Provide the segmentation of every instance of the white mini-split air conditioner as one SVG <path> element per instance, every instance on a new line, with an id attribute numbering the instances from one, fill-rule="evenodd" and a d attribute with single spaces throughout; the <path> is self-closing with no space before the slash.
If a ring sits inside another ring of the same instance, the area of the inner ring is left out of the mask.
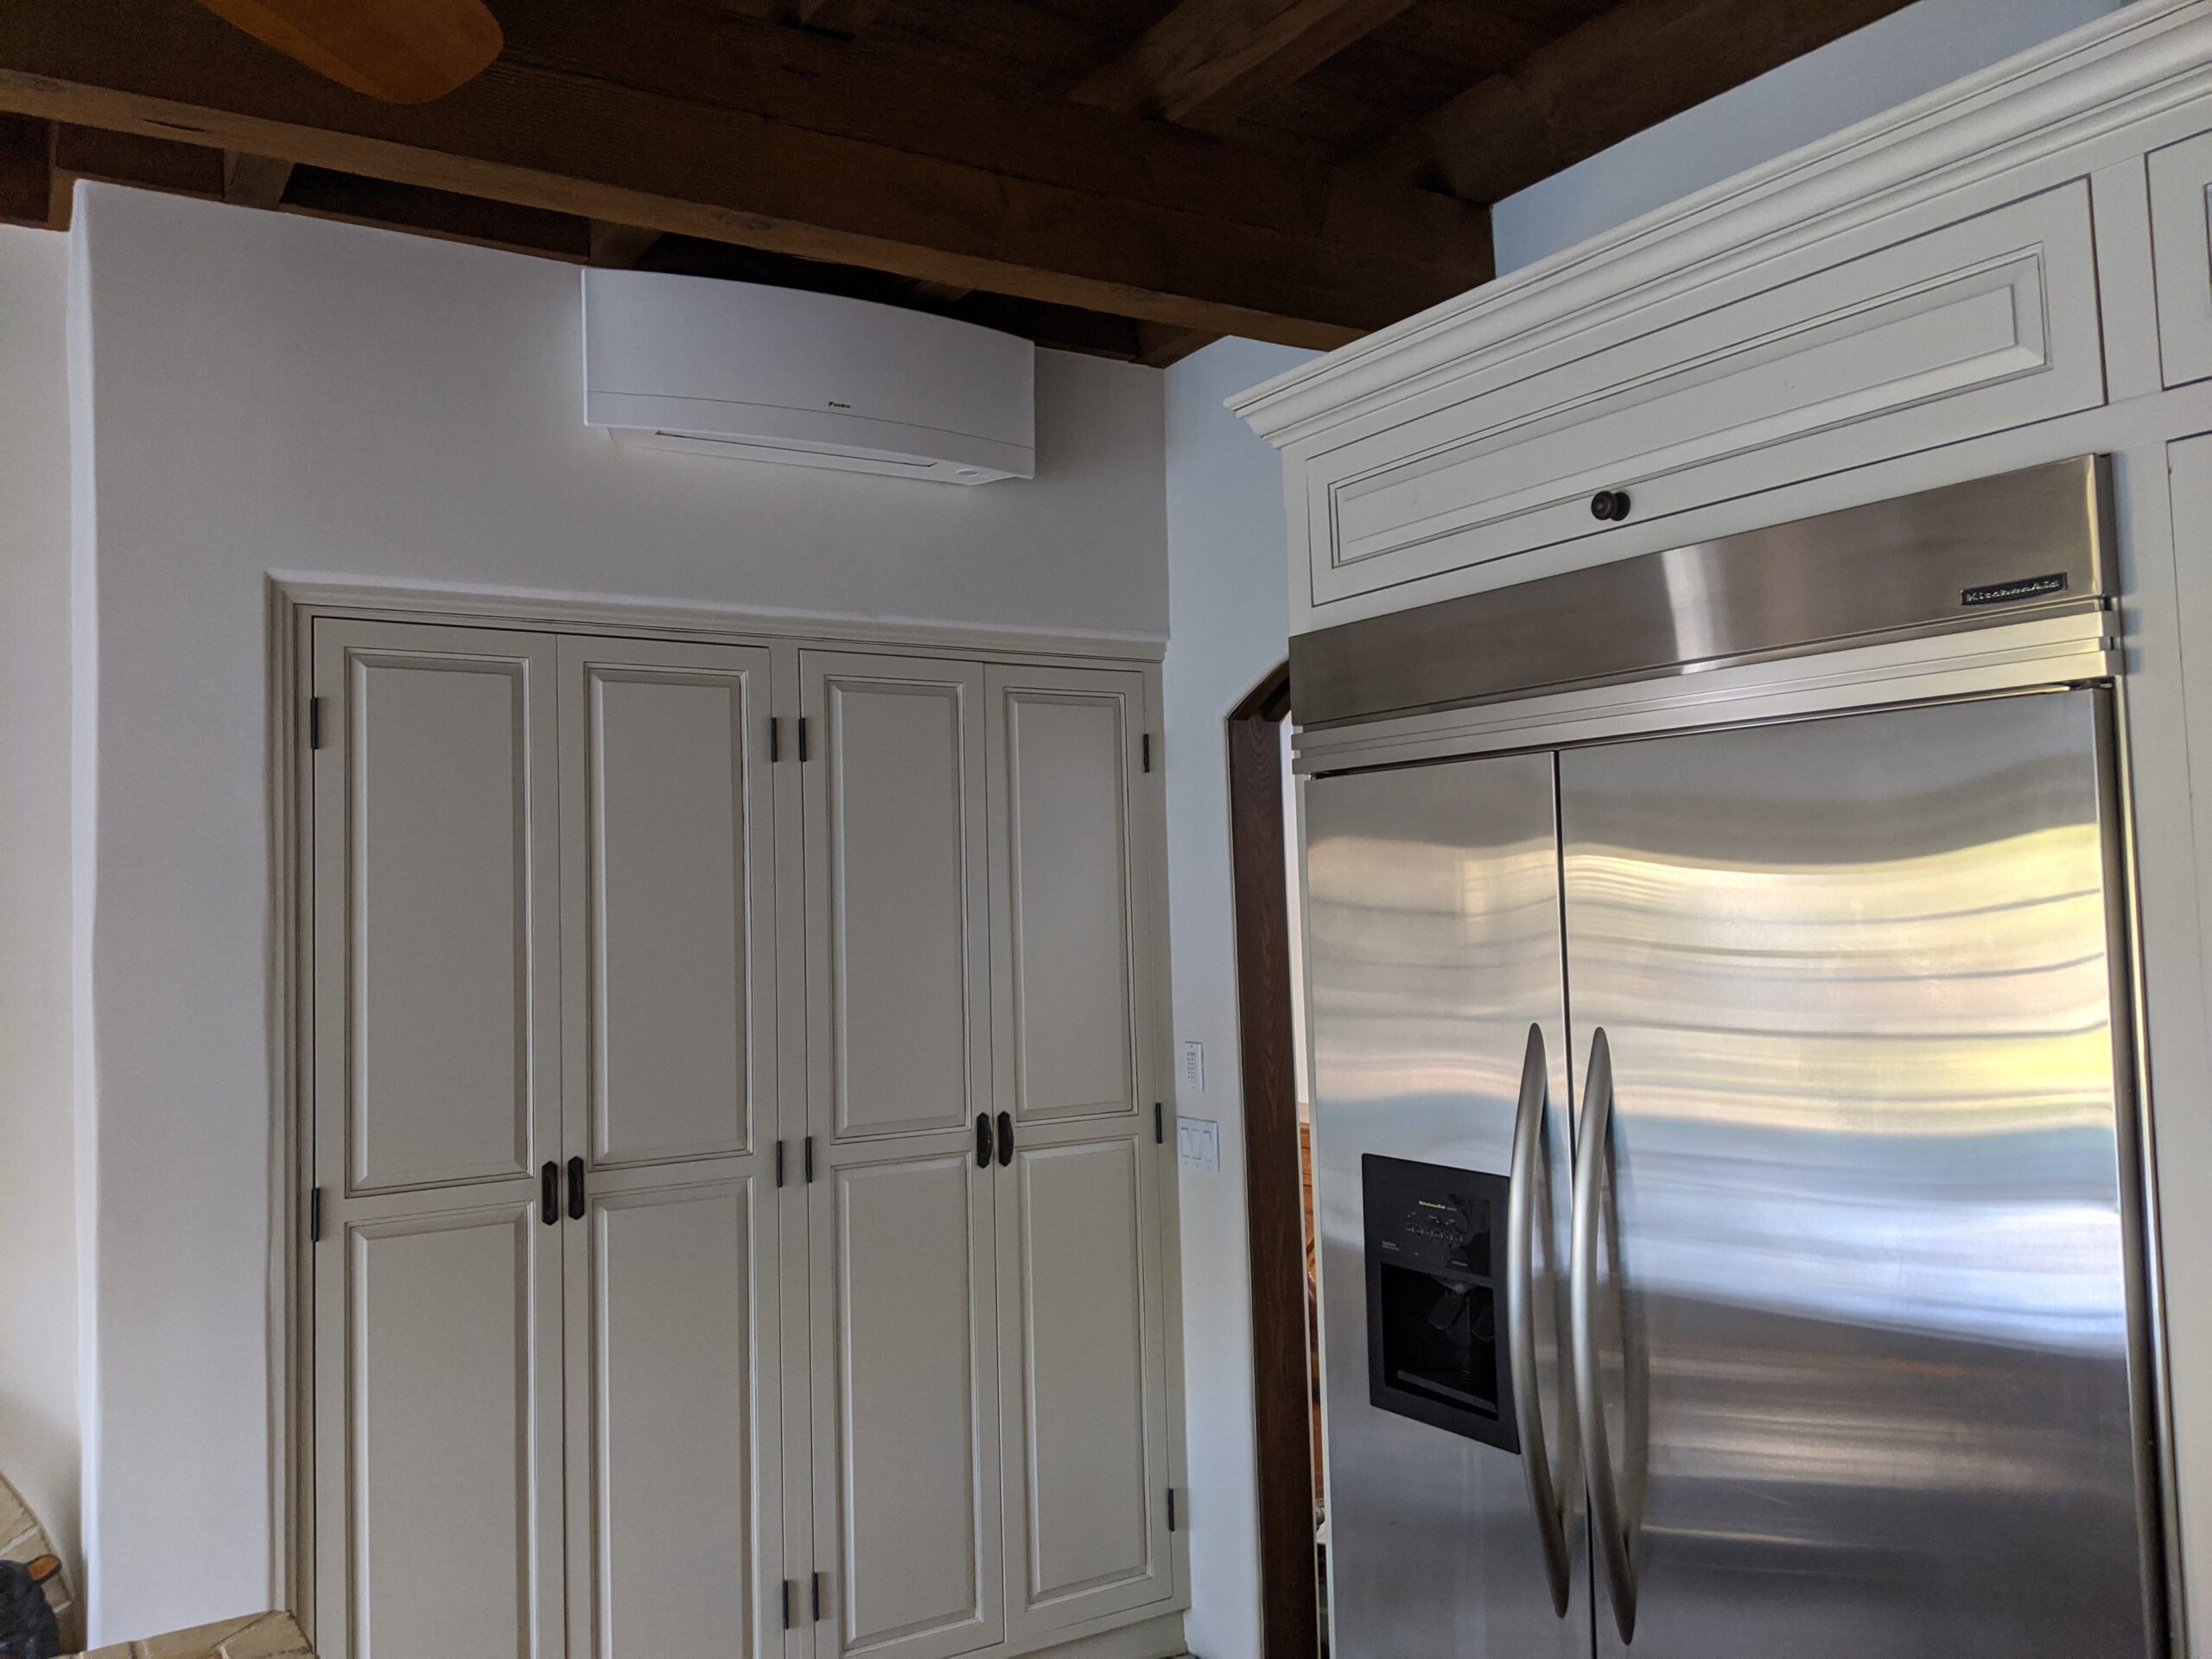
<path id="1" fill-rule="evenodd" d="M 639 271 L 589 269 L 583 272 L 585 421 L 620 442 L 721 455 L 968 484 L 1034 476 L 1034 346 L 1027 340 L 933 315 L 800 290 Z"/>

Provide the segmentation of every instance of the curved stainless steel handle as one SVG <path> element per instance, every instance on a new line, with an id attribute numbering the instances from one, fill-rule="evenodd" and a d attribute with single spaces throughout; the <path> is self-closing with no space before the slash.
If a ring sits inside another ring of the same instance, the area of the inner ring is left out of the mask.
<path id="1" fill-rule="evenodd" d="M 1613 1087 L 1609 1042 L 1601 1027 L 1594 1033 L 1584 1090 L 1584 1116 L 1577 1157 L 1571 1266 L 1572 1351 L 1592 1525 L 1604 1566 L 1617 1625 L 1624 1643 L 1632 1640 L 1637 1607 L 1633 1543 L 1641 1516 L 1624 1512 L 1611 1459 L 1599 1373 L 1594 1307 L 1600 1217 L 1613 1208 L 1611 1132 Z M 1630 1402 L 1628 1440 L 1637 1440 L 1637 1412 Z M 1628 1449 L 1640 1462 L 1641 1448 L 1632 1445 Z"/>
<path id="2" fill-rule="evenodd" d="M 1546 1196 L 1542 1214 L 1550 1216 L 1548 1145 L 1548 1071 L 1541 1027 L 1532 1023 L 1529 1029 L 1514 1130 L 1508 1194 L 1506 1289 L 1510 1372 L 1516 1422 L 1531 1508 L 1535 1516 L 1554 1613 L 1563 1619 L 1570 1608 L 1571 1572 L 1567 1544 L 1568 1518 L 1553 1474 L 1538 1390 L 1535 1309 L 1534 1245 L 1538 1213 L 1536 1186 L 1541 1179 Z M 1576 1461 L 1574 1404 L 1571 1383 L 1562 1367 L 1563 1466 L 1571 1471 Z"/>

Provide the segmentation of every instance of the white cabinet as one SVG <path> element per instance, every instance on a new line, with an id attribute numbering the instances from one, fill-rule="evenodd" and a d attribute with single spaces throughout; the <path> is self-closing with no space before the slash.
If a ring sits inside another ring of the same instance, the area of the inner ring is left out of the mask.
<path id="1" fill-rule="evenodd" d="M 1180 1589 L 1167 1519 L 1173 1420 L 1166 1211 L 1173 1165 L 1156 1135 L 1158 798 L 1147 779 L 1148 678 L 1140 671 L 862 651 L 323 620 L 313 634 L 314 1106 L 317 1639 L 346 1659 L 465 1650 L 568 1659 L 1013 1655 L 1172 1611 Z"/>
<path id="2" fill-rule="evenodd" d="M 2171 386 L 2212 378 L 2212 132 L 2156 150 L 2148 158 L 2159 328 L 2165 384 Z"/>
<path id="3" fill-rule="evenodd" d="M 1840 257 L 1786 278 L 1758 273 L 1640 314 L 1599 340 L 1573 340 L 1487 366 L 1467 380 L 1393 403 L 1292 454 L 1294 500 L 1302 497 L 1313 607 L 1416 580 L 1606 533 L 1613 522 L 1592 516 L 1598 492 L 1626 492 L 1635 523 L 1766 488 L 1775 478 L 1833 471 L 2097 406 L 2105 398 L 2088 186 L 2077 180 L 1912 238 Z"/>
<path id="4" fill-rule="evenodd" d="M 554 643 L 544 636 L 458 628 L 325 623 L 315 637 L 315 677 L 332 736 L 313 764 L 315 1075 L 313 1155 L 322 1235 L 313 1262 L 318 1650 L 336 1659 L 397 1659 L 440 1650 L 551 1656 L 563 1651 L 562 1238 L 539 1220 L 540 1167 L 561 1146 Z"/>

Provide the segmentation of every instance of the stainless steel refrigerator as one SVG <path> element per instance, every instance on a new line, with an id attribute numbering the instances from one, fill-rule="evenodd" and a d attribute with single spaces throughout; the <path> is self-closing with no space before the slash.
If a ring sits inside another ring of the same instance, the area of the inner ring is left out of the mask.
<path id="1" fill-rule="evenodd" d="M 1300 641 L 1293 677 L 1300 738 L 1333 1650 L 1338 1659 L 2143 1659 L 2168 1643 L 2153 1261 L 2146 1249 L 2105 476 L 2088 459 L 1618 565 Z"/>

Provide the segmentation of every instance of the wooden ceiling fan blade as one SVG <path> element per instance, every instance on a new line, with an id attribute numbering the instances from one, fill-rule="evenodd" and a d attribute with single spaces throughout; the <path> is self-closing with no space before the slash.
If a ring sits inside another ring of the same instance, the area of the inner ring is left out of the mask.
<path id="1" fill-rule="evenodd" d="M 475 76 L 497 56 L 504 42 L 499 22 L 480 0 L 197 0 L 207 10 L 342 86 L 386 102 L 418 104 L 441 97 Z"/>

